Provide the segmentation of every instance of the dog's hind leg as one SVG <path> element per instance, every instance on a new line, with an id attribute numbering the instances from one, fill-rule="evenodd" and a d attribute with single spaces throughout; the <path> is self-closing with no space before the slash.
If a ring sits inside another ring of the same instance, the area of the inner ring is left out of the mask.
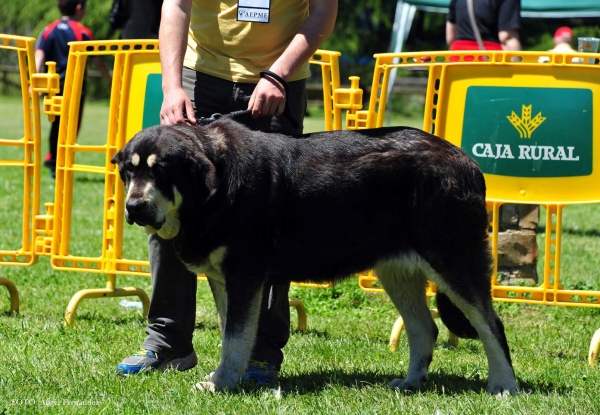
<path id="1" fill-rule="evenodd" d="M 408 339 L 410 354 L 409 368 L 405 379 L 396 379 L 391 382 L 391 387 L 409 391 L 418 390 L 424 386 L 428 378 L 428 368 L 432 359 L 433 351 L 438 334 L 438 329 L 431 315 L 426 295 L 427 279 L 421 268 L 422 259 L 415 252 L 411 252 L 400 255 L 396 258 L 383 261 L 377 264 L 374 270 L 383 287 L 404 320 L 405 328 Z"/>
<path id="2" fill-rule="evenodd" d="M 436 283 L 441 291 L 462 311 L 476 331 L 483 344 L 488 361 L 489 373 L 486 391 L 493 395 L 502 396 L 508 394 L 517 394 L 519 389 L 511 362 L 510 353 L 503 325 L 493 307 L 490 291 L 483 292 L 476 298 L 468 298 L 465 293 L 460 293 L 454 290 L 439 279 Z"/>
<path id="3" fill-rule="evenodd" d="M 519 391 L 512 364 L 508 344 L 503 325 L 493 307 L 491 292 L 491 259 L 486 241 L 478 238 L 474 239 L 466 237 L 462 239 L 464 246 L 463 251 L 446 249 L 440 250 L 436 256 L 431 256 L 439 260 L 437 272 L 428 266 L 424 267 L 429 279 L 436 283 L 438 290 L 441 294 L 438 309 L 443 321 L 452 318 L 459 320 L 463 317 L 457 314 L 447 304 L 448 300 L 461 311 L 468 320 L 483 344 L 487 357 L 489 368 L 488 384 L 486 390 L 491 394 L 496 395 L 515 394 Z M 465 330 L 467 335 L 471 330 Z"/>

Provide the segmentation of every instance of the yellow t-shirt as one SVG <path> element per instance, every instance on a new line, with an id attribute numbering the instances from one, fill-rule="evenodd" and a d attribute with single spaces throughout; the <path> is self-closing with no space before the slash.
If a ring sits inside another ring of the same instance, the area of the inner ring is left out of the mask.
<path id="1" fill-rule="evenodd" d="M 309 14 L 308 0 L 226 0 L 222 1 L 202 0 L 193 0 L 187 50 L 185 55 L 184 66 L 207 74 L 236 82 L 256 83 L 259 79 L 259 70 L 268 69 L 283 52 L 297 33 Z M 308 78 L 310 74 L 307 61 L 287 80 L 291 81 Z M 263 20 L 267 23 L 243 20 Z"/>

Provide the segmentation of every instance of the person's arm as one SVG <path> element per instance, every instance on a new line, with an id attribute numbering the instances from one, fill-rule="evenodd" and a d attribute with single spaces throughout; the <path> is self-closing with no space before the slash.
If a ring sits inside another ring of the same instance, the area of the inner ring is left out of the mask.
<path id="1" fill-rule="evenodd" d="M 503 50 L 517 51 L 521 50 L 521 45 L 519 37 L 519 30 L 503 30 L 498 33 L 499 39 L 502 45 Z"/>
<path id="2" fill-rule="evenodd" d="M 39 74 L 43 71 L 43 67 L 45 63 L 45 53 L 43 49 L 35 49 L 34 56 L 35 58 L 36 70 Z"/>
<path id="3" fill-rule="evenodd" d="M 456 39 L 457 31 L 457 25 L 449 21 L 447 21 L 446 24 L 446 42 L 450 47 L 452 44 Z"/>
<path id="4" fill-rule="evenodd" d="M 446 17 L 446 42 L 450 47 L 455 40 L 456 40 L 458 29 L 456 22 L 456 6 L 457 0 L 451 0 L 448 7 L 449 7 L 447 16 Z"/>
<path id="5" fill-rule="evenodd" d="M 270 68 L 265 68 L 286 79 L 296 71 L 302 64 L 308 60 L 333 31 L 337 15 L 338 0 L 309 0 L 309 16 L 283 53 L 273 64 Z M 283 112 L 285 105 L 285 93 L 282 87 L 276 80 L 263 78 L 258 83 L 249 101 L 248 109 L 252 109 L 252 116 L 257 117 L 263 115 L 273 115 L 280 116 Z"/>
<path id="6" fill-rule="evenodd" d="M 37 49 L 36 47 L 34 54 L 35 64 L 37 74 L 38 73 L 42 73 L 44 68 L 45 60 L 45 51 L 42 49 Z M 42 96 L 42 93 L 38 93 L 39 96 Z M 30 94 L 31 92 L 31 87 L 30 89 Z"/>
<path id="7" fill-rule="evenodd" d="M 184 111 L 190 123 L 195 124 L 196 120 L 191 100 L 182 88 L 182 74 L 183 62 L 187 44 L 192 0 L 165 0 L 162 7 L 161 20 L 159 31 L 159 45 L 162 76 L 163 101 L 160 113 L 161 124 L 165 125 L 185 123 Z"/>
<path id="8" fill-rule="evenodd" d="M 500 4 L 498 12 L 498 37 L 502 46 L 503 50 L 520 51 L 521 47 L 519 31 L 521 27 L 520 8 L 520 0 L 502 0 Z"/>
<path id="9" fill-rule="evenodd" d="M 112 87 L 112 79 L 108 69 L 104 63 L 104 62 L 100 56 L 93 56 L 92 60 L 94 64 L 100 72 L 102 76 L 105 80 L 110 89 L 111 85 Z"/>

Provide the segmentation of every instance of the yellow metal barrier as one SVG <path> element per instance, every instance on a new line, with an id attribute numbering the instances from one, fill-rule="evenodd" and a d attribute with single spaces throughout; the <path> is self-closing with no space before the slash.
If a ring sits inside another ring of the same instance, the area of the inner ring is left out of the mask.
<path id="1" fill-rule="evenodd" d="M 358 87 L 359 77 L 354 76 L 350 77 L 350 87 L 344 88 L 340 87 L 339 70 L 339 57 L 342 53 L 338 52 L 319 50 L 312 56 L 310 64 L 322 66 L 321 67 L 325 122 L 325 131 L 337 130 L 341 130 L 343 125 L 343 119 L 342 110 L 346 110 L 346 127 L 349 129 L 356 129 L 360 126 L 357 116 L 358 110 L 362 108 L 363 91 Z"/>
<path id="2" fill-rule="evenodd" d="M 505 203 L 539 204 L 546 208 L 546 243 L 544 257 L 544 279 L 538 287 L 528 287 L 503 285 L 492 277 L 493 300 L 534 304 L 591 307 L 600 307 L 600 291 L 564 289 L 560 277 L 562 222 L 562 212 L 566 205 L 600 202 L 600 170 L 592 167 L 600 165 L 600 125 L 591 121 L 600 117 L 600 54 L 553 54 L 549 62 L 539 63 L 547 53 L 529 52 L 470 51 L 465 52 L 431 52 L 388 54 L 377 54 L 372 91 L 368 111 L 363 111 L 367 127 L 381 127 L 383 123 L 391 69 L 395 68 L 427 71 L 428 82 L 423 129 L 439 136 L 461 147 L 480 164 L 486 178 L 488 209 L 492 214 L 490 238 L 494 257 L 494 277 L 497 272 L 499 207 Z M 596 361 L 600 344 L 600 329 L 591 340 L 589 359 L 591 365 Z"/>
<path id="3" fill-rule="evenodd" d="M 56 172 L 56 190 L 54 204 L 48 206 L 48 215 L 38 215 L 40 239 L 40 254 L 49 254 L 54 269 L 107 274 L 107 288 L 81 290 L 72 297 L 65 314 L 66 324 L 73 324 L 78 305 L 85 298 L 119 297 L 137 295 L 143 303 L 143 316 L 147 315 L 149 304 L 148 296 L 143 290 L 134 287 L 116 288 L 116 275 L 149 276 L 149 265 L 147 261 L 126 258 L 123 247 L 124 209 L 124 190 L 115 167 L 109 161 L 125 142 L 142 129 L 160 123 L 158 115 L 162 101 L 161 72 L 157 41 L 111 41 L 71 42 L 63 95 L 59 101 L 53 96 L 51 87 L 59 75 L 36 74 L 34 78 L 40 89 L 49 94 L 43 103 L 48 115 L 61 115 Z M 114 61 L 106 145 L 85 145 L 77 143 L 78 112 L 87 58 L 93 55 L 113 56 Z M 102 176 L 104 183 L 104 214 L 102 228 L 101 254 L 95 257 L 78 255 L 71 251 L 71 232 L 73 217 L 74 173 L 90 173 Z M 321 67 L 324 90 L 324 100 L 326 108 L 325 129 L 339 128 L 341 121 L 341 107 L 335 104 L 336 96 L 344 100 L 344 104 L 363 92 L 356 88 L 344 89 L 339 87 L 338 52 L 318 50 L 310 62 Z M 81 153 L 101 153 L 105 161 L 100 166 L 75 162 Z M 290 305 L 298 309 L 298 329 L 306 329 L 306 313 L 299 299 L 290 299 Z M 330 287 L 330 284 L 294 284 L 309 287 Z"/>
<path id="4" fill-rule="evenodd" d="M 0 249 L 0 265 L 28 266 L 34 264 L 37 260 L 33 236 L 34 219 L 37 215 L 39 210 L 41 152 L 40 147 L 40 117 L 38 95 L 32 89 L 30 74 L 35 73 L 34 45 L 36 39 L 25 37 L 6 35 L 0 35 L 0 49 L 14 52 L 17 56 L 20 73 L 20 81 L 22 101 L 23 124 L 23 136 L 18 138 L 0 138 L 0 147 L 5 149 L 2 153 L 4 158 L 11 154 L 11 159 L 0 159 L 0 167 L 23 169 L 22 189 L 22 204 L 23 202 L 21 229 L 20 246 L 15 249 Z M 18 291 L 14 283 L 6 278 L 0 278 L 0 285 L 6 286 L 9 292 L 11 305 L 10 312 L 18 312 L 19 306 L 19 298 Z"/>
<path id="5" fill-rule="evenodd" d="M 12 315 L 12 313 L 18 313 L 20 303 L 18 290 L 15 284 L 10 280 L 4 277 L 0 277 L 0 285 L 5 286 L 9 292 L 10 302 L 10 307 L 9 311 Z"/>
<path id="6" fill-rule="evenodd" d="M 13 250 L 0 250 L 0 265 L 9 265 L 26 266 L 37 262 L 33 239 L 33 221 L 39 210 L 41 152 L 40 147 L 40 118 L 38 94 L 33 92 L 30 75 L 35 72 L 35 66 L 34 51 L 35 39 L 26 37 L 7 35 L 0 35 L 0 49 L 13 51 L 17 54 L 20 72 L 20 79 L 24 125 L 23 136 L 18 139 L 0 138 L 0 148 L 6 148 L 2 152 L 5 158 L 8 153 L 15 156 L 10 160 L 0 159 L 0 166 L 23 169 L 23 212 L 21 228 L 21 246 Z"/>

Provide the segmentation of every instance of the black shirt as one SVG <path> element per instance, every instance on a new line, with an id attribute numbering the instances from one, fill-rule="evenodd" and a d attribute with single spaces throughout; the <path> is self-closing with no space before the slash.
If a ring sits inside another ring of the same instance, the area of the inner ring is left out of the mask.
<path id="1" fill-rule="evenodd" d="M 124 27 L 121 36 L 124 39 L 157 39 L 160 25 L 162 0 L 133 0 L 130 5 L 131 9 L 131 14 Z"/>
<path id="2" fill-rule="evenodd" d="M 508 30 L 520 30 L 521 26 L 520 15 L 520 0 L 473 0 L 474 11 L 480 33 L 483 41 L 490 41 L 499 43 L 498 32 Z M 476 40 L 471 25 L 468 11 L 467 0 L 451 0 L 447 20 L 457 25 L 457 33 L 456 40 Z"/>

